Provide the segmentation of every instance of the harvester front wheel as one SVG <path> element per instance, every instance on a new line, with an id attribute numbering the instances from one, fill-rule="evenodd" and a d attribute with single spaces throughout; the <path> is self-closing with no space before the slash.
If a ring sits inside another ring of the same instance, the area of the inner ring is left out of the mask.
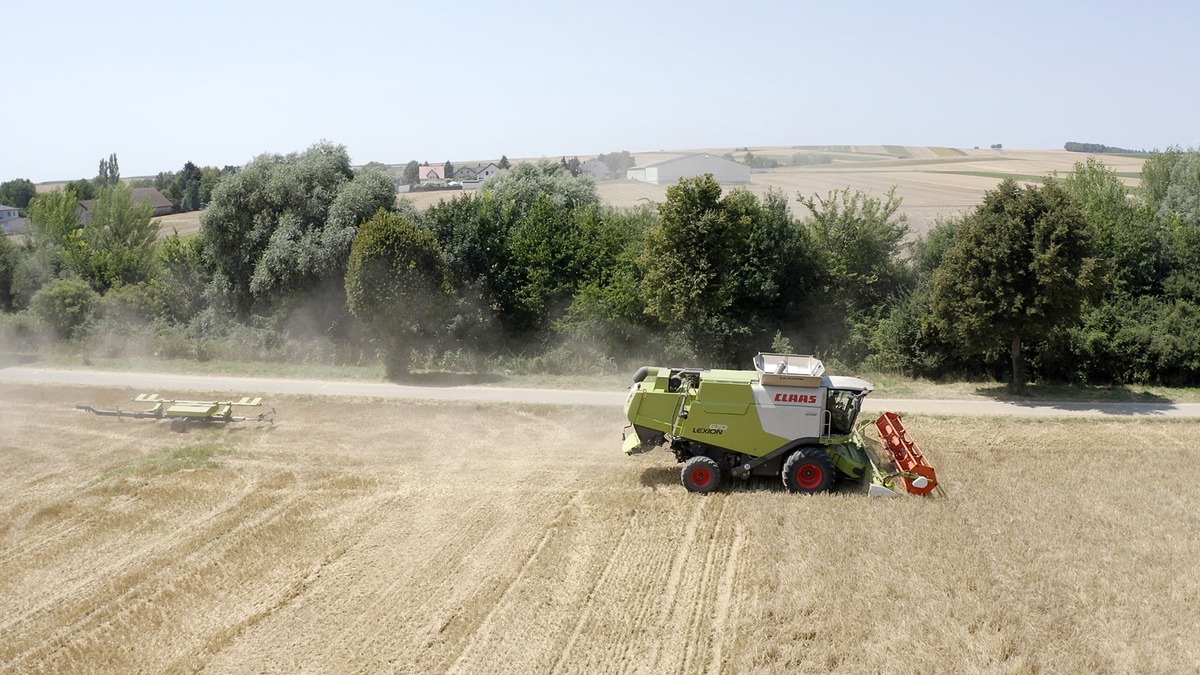
<path id="1" fill-rule="evenodd" d="M 721 473 L 719 465 L 713 459 L 703 456 L 690 458 L 685 464 L 681 473 L 682 484 L 689 491 L 705 494 L 714 491 L 719 487 L 721 480 Z"/>
<path id="2" fill-rule="evenodd" d="M 791 454 L 783 464 L 782 477 L 783 483 L 788 491 L 809 494 L 817 493 L 829 490 L 832 486 L 835 478 L 833 464 L 827 453 L 816 447 L 803 447 Z"/>

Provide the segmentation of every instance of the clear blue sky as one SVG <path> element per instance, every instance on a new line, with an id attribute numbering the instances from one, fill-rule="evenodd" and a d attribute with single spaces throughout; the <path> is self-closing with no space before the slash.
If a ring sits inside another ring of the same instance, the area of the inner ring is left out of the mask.
<path id="1" fill-rule="evenodd" d="M 188 160 L 203 165 L 244 164 L 263 152 L 289 153 L 323 140 L 346 145 L 354 163 L 457 160 L 749 145 L 874 144 L 1059 148 L 1069 140 L 1147 149 L 1200 143 L 1200 2 L 1174 2 L 778 2 L 489 2 L 344 0 L 340 2 L 94 2 L 17 0 L 4 9 L 1 42 L 9 76 L 0 94 L 0 181 L 26 177 L 36 182 L 93 177 L 100 159 L 116 152 L 123 177 L 177 170 Z"/>

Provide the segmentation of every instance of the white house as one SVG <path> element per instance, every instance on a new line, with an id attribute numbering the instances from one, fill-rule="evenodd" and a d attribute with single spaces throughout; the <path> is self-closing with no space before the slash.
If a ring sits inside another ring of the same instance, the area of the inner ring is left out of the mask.
<path id="1" fill-rule="evenodd" d="M 711 173 L 718 182 L 724 184 L 750 184 L 751 167 L 714 155 L 704 153 L 681 156 L 627 169 L 626 179 L 661 185 L 675 183 L 681 178 L 693 177 Z"/>
<path id="2" fill-rule="evenodd" d="M 494 163 L 489 163 L 476 169 L 476 177 L 481 180 L 485 180 L 498 174 L 502 170 Z"/>
<path id="3" fill-rule="evenodd" d="M 28 224 L 28 220 L 20 217 L 18 208 L 11 206 L 0 204 L 0 234 L 15 234 L 23 232 L 27 229 Z"/>

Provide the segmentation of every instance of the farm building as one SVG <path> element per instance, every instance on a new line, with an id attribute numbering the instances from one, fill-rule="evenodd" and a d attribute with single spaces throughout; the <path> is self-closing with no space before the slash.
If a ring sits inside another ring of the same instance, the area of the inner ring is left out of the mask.
<path id="1" fill-rule="evenodd" d="M 595 159 L 591 159 L 581 164 L 579 170 L 584 174 L 592 176 L 595 180 L 602 180 L 606 178 L 610 172 L 609 168 L 605 163 Z"/>
<path id="2" fill-rule="evenodd" d="M 661 185 L 675 183 L 681 178 L 693 177 L 709 173 L 720 183 L 750 184 L 750 167 L 715 155 L 705 153 L 686 155 L 628 169 L 626 175 L 627 179 Z"/>
<path id="3" fill-rule="evenodd" d="M 148 202 L 153 208 L 152 217 L 158 217 L 174 213 L 174 208 L 171 202 L 156 189 L 151 187 L 145 188 L 133 188 L 131 192 L 131 199 L 135 202 Z M 80 224 L 85 225 L 89 220 L 98 200 L 81 200 L 76 208 L 76 212 L 80 219 Z"/>

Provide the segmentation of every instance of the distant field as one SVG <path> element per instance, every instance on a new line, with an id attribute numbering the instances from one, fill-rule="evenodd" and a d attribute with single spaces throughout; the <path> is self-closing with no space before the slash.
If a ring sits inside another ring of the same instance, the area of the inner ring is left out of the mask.
<path id="1" fill-rule="evenodd" d="M 199 231 L 200 223 L 200 210 L 195 212 L 179 213 L 160 217 L 161 225 L 160 234 L 160 238 L 170 236 L 177 232 L 181 237 L 193 235 Z"/>
<path id="2" fill-rule="evenodd" d="M 893 184 L 903 201 L 901 209 L 915 233 L 926 231 L 938 217 L 962 213 L 981 203 L 984 194 L 1007 176 L 1030 184 L 1050 175 L 1068 176 L 1076 163 L 1084 161 L 1089 155 L 1061 150 L 1004 150 L 888 145 L 871 146 L 815 145 L 805 146 L 749 147 L 749 151 L 760 157 L 773 157 L 785 163 L 795 151 L 817 152 L 831 156 L 832 164 L 777 168 L 771 173 L 753 173 L 747 189 L 759 195 L 773 188 L 791 197 L 793 213 L 802 217 L 796 196 L 826 193 L 847 187 L 882 196 Z M 664 201 L 667 187 L 622 180 L 613 180 L 597 183 L 602 202 L 620 207 L 632 207 Z M 1104 154 L 1096 156 L 1132 189 L 1138 187 L 1144 156 Z M 176 230 L 186 236 L 199 231 L 199 212 L 164 216 L 162 234 L 167 237 Z M 731 148 L 702 148 L 672 152 L 662 151 L 634 153 L 635 160 L 642 165 L 694 152 L 718 154 L 745 152 Z M 454 190 L 399 195 L 420 209 L 472 192 Z M 512 162 L 533 161 L 537 158 L 516 158 Z M 38 185 L 39 192 L 51 185 Z"/>
<path id="3" fill-rule="evenodd" d="M 776 188 L 792 198 L 793 214 L 803 216 L 797 195 L 823 194 L 846 187 L 882 196 L 893 184 L 903 201 L 901 209 L 915 233 L 925 232 L 939 216 L 958 214 L 974 208 L 981 202 L 984 194 L 1008 176 L 1023 182 L 1036 182 L 1047 176 L 1070 174 L 1076 162 L 1084 161 L 1089 155 L 1058 150 L 1003 150 L 908 146 L 815 146 L 749 147 L 756 156 L 783 158 L 796 151 L 820 152 L 833 157 L 833 164 L 777 168 L 771 173 L 753 173 L 747 189 L 759 195 Z M 612 179 L 597 184 L 602 202 L 620 207 L 632 207 L 664 201 L 667 186 Z M 1143 157 L 1096 155 L 1130 187 L 1139 185 Z M 706 148 L 676 152 L 634 153 L 638 164 L 647 164 L 691 152 L 732 153 L 734 148 Z M 403 195 L 421 209 L 463 193 L 456 191 Z"/>

